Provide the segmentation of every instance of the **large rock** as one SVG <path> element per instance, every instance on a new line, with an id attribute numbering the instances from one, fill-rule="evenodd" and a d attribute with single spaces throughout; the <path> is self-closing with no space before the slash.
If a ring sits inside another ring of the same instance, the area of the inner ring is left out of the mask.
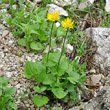
<path id="1" fill-rule="evenodd" d="M 57 11 L 61 14 L 59 15 L 68 16 L 68 12 L 63 9 L 63 8 L 58 6 L 54 4 L 48 4 L 47 7 L 49 7 L 48 11 L 50 12 L 54 12 Z"/>
<path id="2" fill-rule="evenodd" d="M 87 1 L 80 2 L 80 5 L 79 3 L 78 8 L 82 10 L 87 7 L 91 6 L 94 2 L 94 0 L 85 0 Z"/>
<path id="3" fill-rule="evenodd" d="M 105 10 L 106 12 L 110 12 L 110 0 L 106 0 Z"/>
<path id="4" fill-rule="evenodd" d="M 85 103 L 79 106 L 75 107 L 74 107 L 68 110 L 110 110 L 110 73 L 109 75 L 110 71 L 110 28 L 89 28 L 85 30 L 85 34 L 89 37 L 90 37 L 96 42 L 97 48 L 97 52 L 94 57 L 95 61 L 94 63 L 95 63 L 100 66 L 101 71 L 105 76 L 107 75 L 109 76 L 105 77 L 104 83 L 104 87 L 102 86 L 100 87 L 99 92 L 98 92 L 96 97 L 90 101 L 88 102 L 90 103 Z"/>
<path id="5" fill-rule="evenodd" d="M 97 47 L 98 45 L 97 50 L 97 54 L 95 56 L 95 61 L 98 66 L 99 64 L 99 66 L 103 73 L 107 75 L 108 74 L 110 73 L 110 28 L 91 28 L 93 29 L 89 28 L 85 30 L 85 34 L 89 37 L 91 37 L 93 40 L 94 42 L 95 40 Z"/>
<path id="6" fill-rule="evenodd" d="M 77 3 L 77 0 L 51 0 L 51 1 L 60 6 L 63 6 L 74 5 Z"/>
<path id="7" fill-rule="evenodd" d="M 100 91 L 99 93 L 98 91 L 97 97 L 91 101 L 89 102 L 91 103 L 86 103 L 80 106 L 74 107 L 68 110 L 110 110 L 110 86 L 104 86 Z"/>

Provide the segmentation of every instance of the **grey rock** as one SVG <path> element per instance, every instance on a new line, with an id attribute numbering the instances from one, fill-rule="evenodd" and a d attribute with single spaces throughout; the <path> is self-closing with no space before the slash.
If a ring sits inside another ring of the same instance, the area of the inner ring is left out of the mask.
<path id="1" fill-rule="evenodd" d="M 110 0 L 106 0 L 105 10 L 106 12 L 110 12 Z"/>
<path id="2" fill-rule="evenodd" d="M 80 2 L 79 6 L 78 4 L 78 8 L 82 10 L 87 7 L 91 6 L 94 2 L 94 0 L 87 0 L 83 2 Z"/>
<path id="3" fill-rule="evenodd" d="M 110 73 L 110 28 L 91 28 L 93 29 L 89 28 L 85 30 L 85 34 L 89 37 L 91 37 L 93 40 L 94 42 L 95 40 L 97 47 L 98 45 L 97 50 L 97 54 L 96 54 L 94 59 L 95 59 L 96 66 L 97 64 L 101 69 L 103 74 L 107 74 L 106 75 Z"/>
<path id="4" fill-rule="evenodd" d="M 51 1 L 60 6 L 64 6 L 73 5 L 77 4 L 77 0 L 51 0 Z"/>
<path id="5" fill-rule="evenodd" d="M 110 86 L 105 86 L 100 90 L 102 91 L 98 92 L 97 97 L 90 101 L 90 103 L 85 103 L 79 106 L 75 107 L 74 107 L 68 110 L 81 110 L 79 109 L 86 110 L 110 110 Z"/>
<path id="6" fill-rule="evenodd" d="M 4 37 L 10 32 L 8 30 L 4 30 L 2 36 L 3 37 Z"/>
<path id="7" fill-rule="evenodd" d="M 101 78 L 101 74 L 97 74 L 99 75 L 92 75 L 91 79 L 93 84 L 96 84 L 100 82 Z"/>
<path id="8" fill-rule="evenodd" d="M 68 12 L 63 9 L 63 8 L 58 6 L 54 4 L 48 4 L 47 7 L 49 7 L 48 12 L 55 12 L 57 11 L 61 14 L 59 15 L 68 16 Z"/>

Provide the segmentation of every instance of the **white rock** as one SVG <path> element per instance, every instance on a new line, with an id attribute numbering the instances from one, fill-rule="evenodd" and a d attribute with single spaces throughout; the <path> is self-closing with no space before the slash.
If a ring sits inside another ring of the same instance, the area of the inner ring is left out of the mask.
<path id="1" fill-rule="evenodd" d="M 6 13 L 8 11 L 5 9 L 1 9 L 2 14 L 3 13 Z"/>
<path id="2" fill-rule="evenodd" d="M 48 11 L 51 12 L 55 12 L 57 11 L 61 14 L 59 15 L 68 16 L 68 12 L 63 9 L 63 8 L 58 6 L 54 4 L 48 4 L 47 7 L 49 7 Z"/>
<path id="3" fill-rule="evenodd" d="M 94 0 L 87 0 L 83 2 L 80 2 L 79 6 L 78 4 L 78 8 L 82 10 L 87 7 L 91 6 L 94 2 Z"/>
<path id="4" fill-rule="evenodd" d="M 4 65 L 0 64 L 0 70 L 2 70 L 3 66 Z"/>
<path id="5" fill-rule="evenodd" d="M 4 53 L 2 52 L 0 52 L 0 57 L 4 57 Z"/>
<path id="6" fill-rule="evenodd" d="M 69 45 L 71 44 L 66 44 L 67 52 L 70 53 L 73 51 L 73 46 Z"/>
<path id="7" fill-rule="evenodd" d="M 110 0 L 106 0 L 105 10 L 106 12 L 110 12 Z"/>
<path id="8" fill-rule="evenodd" d="M 74 5 L 77 3 L 77 0 L 51 0 L 51 1 L 60 6 L 63 6 Z"/>
<path id="9" fill-rule="evenodd" d="M 96 70 L 94 69 L 92 69 L 88 72 L 92 73 L 96 73 Z"/>
<path id="10" fill-rule="evenodd" d="M 99 82 L 101 79 L 101 75 L 100 74 L 98 75 L 93 75 L 91 78 L 91 79 L 94 85 L 95 84 L 99 83 Z"/>
<path id="11" fill-rule="evenodd" d="M 60 23 L 58 22 L 56 22 L 56 26 L 57 28 L 60 27 Z"/>
<path id="12" fill-rule="evenodd" d="M 6 36 L 9 32 L 8 30 L 4 30 L 2 36 L 2 37 Z"/>
<path id="13" fill-rule="evenodd" d="M 12 7 L 15 11 L 16 9 L 16 5 L 13 5 Z"/>
<path id="14" fill-rule="evenodd" d="M 13 73 L 11 72 L 7 72 L 5 73 L 6 77 L 10 78 L 11 77 Z"/>
<path id="15" fill-rule="evenodd" d="M 49 45 L 48 45 L 43 52 L 44 53 L 48 53 L 49 49 Z"/>
<path id="16" fill-rule="evenodd" d="M 32 58 L 28 56 L 26 56 L 27 60 L 30 61 L 32 60 Z"/>
<path id="17" fill-rule="evenodd" d="M 13 44 L 13 42 L 15 41 L 11 40 L 10 39 L 9 44 Z"/>
<path id="18" fill-rule="evenodd" d="M 15 86 L 18 90 L 21 86 L 21 84 L 18 84 Z"/>
<path id="19" fill-rule="evenodd" d="M 41 0 L 34 0 L 34 4 L 35 3 L 41 2 Z"/>
<path id="20" fill-rule="evenodd" d="M 96 65 L 99 65 L 101 70 L 102 70 L 102 73 L 105 74 L 109 74 L 110 72 L 110 28 L 92 28 L 92 30 L 90 28 L 89 28 L 85 30 L 85 34 L 89 37 L 91 37 L 93 40 L 94 41 L 96 42 L 97 48 L 97 53 L 96 51 L 97 55 L 96 53 L 95 56 L 94 55 Z M 90 32 L 92 31 L 92 33 Z"/>

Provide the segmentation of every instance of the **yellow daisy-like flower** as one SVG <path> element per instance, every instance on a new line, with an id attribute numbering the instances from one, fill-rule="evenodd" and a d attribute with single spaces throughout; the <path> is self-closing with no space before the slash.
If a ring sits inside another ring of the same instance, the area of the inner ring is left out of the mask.
<path id="1" fill-rule="evenodd" d="M 70 21 L 72 20 L 69 18 L 68 18 L 63 21 L 62 22 L 62 27 L 66 28 L 70 28 L 69 29 L 74 27 L 74 21 Z"/>
<path id="2" fill-rule="evenodd" d="M 51 13 L 50 11 L 47 15 L 48 20 L 51 21 L 55 21 L 59 19 L 59 17 L 60 13 L 56 11 L 56 12 Z"/>

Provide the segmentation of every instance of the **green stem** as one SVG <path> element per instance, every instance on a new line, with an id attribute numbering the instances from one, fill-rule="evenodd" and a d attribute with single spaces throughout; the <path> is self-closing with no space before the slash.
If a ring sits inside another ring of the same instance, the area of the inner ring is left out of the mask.
<path id="1" fill-rule="evenodd" d="M 68 28 L 66 34 L 66 35 L 65 35 L 63 44 L 60 57 L 58 61 L 57 72 L 58 72 L 60 61 L 63 54 L 64 48 L 65 43 L 67 34 L 68 34 Z"/>
<path id="2" fill-rule="evenodd" d="M 52 32 L 54 24 L 54 21 L 51 28 L 51 30 L 49 42 L 49 49 L 47 55 L 47 60 L 46 64 L 48 63 L 49 53 L 50 53 L 51 43 Z M 47 73 L 47 69 L 48 69 L 46 65 L 46 73 Z"/>

